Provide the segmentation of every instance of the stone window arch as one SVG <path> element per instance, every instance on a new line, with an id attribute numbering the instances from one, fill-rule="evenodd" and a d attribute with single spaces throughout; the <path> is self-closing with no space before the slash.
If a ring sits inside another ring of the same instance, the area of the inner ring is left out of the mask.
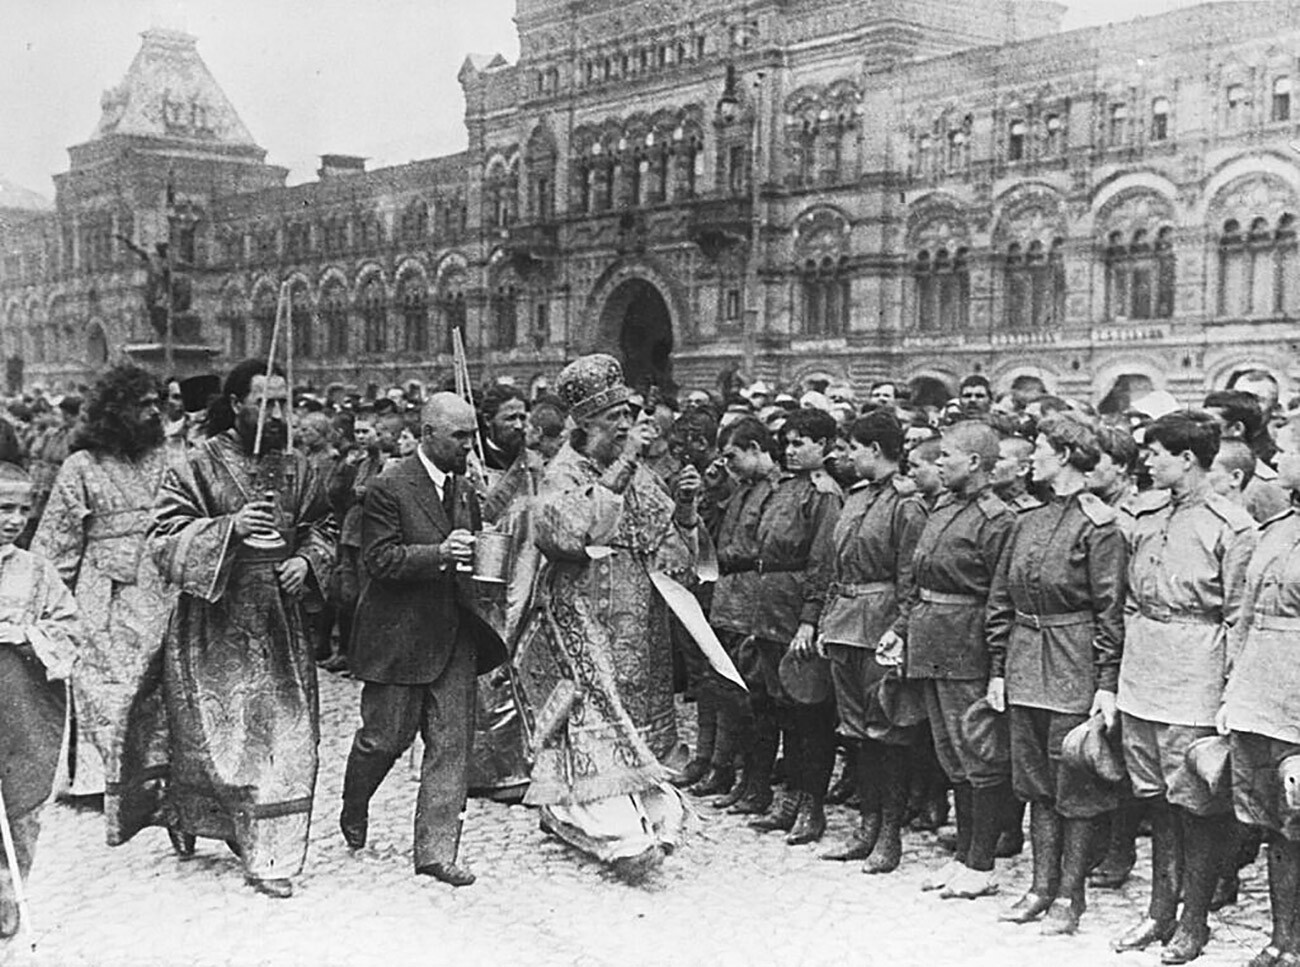
<path id="1" fill-rule="evenodd" d="M 1261 216 L 1254 217 L 1247 226 L 1235 218 L 1224 222 L 1219 241 L 1220 282 L 1218 296 L 1218 315 L 1232 318 L 1276 316 L 1300 310 L 1300 294 L 1295 277 L 1300 268 L 1297 262 L 1296 217 L 1286 211 L 1274 223 Z"/>
<path id="2" fill-rule="evenodd" d="M 1162 96 L 1154 99 L 1152 103 L 1151 120 L 1149 139 L 1154 142 L 1162 142 L 1168 139 L 1170 135 L 1169 121 L 1171 110 L 1171 104 L 1167 97 Z"/>
<path id="3" fill-rule="evenodd" d="M 424 242 L 428 234 L 428 207 L 423 199 L 416 198 L 409 201 L 401 213 L 399 225 L 399 234 L 403 242 L 409 245 L 418 245 Z"/>
<path id="4" fill-rule="evenodd" d="M 275 323 L 277 307 L 277 294 L 275 288 L 264 284 L 255 292 L 252 309 L 253 325 L 259 340 L 257 354 L 265 356 L 269 354 L 271 341 Z"/>
<path id="5" fill-rule="evenodd" d="M 358 299 L 362 324 L 363 348 L 364 353 L 382 353 L 387 351 L 387 323 L 388 301 L 383 281 L 377 273 L 369 277 L 362 284 Z"/>
<path id="6" fill-rule="evenodd" d="M 1172 226 L 1164 225 L 1155 230 L 1154 237 L 1148 228 L 1138 228 L 1129 233 L 1118 230 L 1110 232 L 1105 250 L 1106 318 L 1119 321 L 1130 319 L 1165 319 L 1173 317 L 1176 271 Z"/>
<path id="7" fill-rule="evenodd" d="M 417 272 L 410 272 L 402 280 L 399 291 L 403 328 L 402 347 L 405 352 L 424 353 L 429 349 L 428 315 L 428 298 L 427 285 L 423 276 Z"/>
<path id="8" fill-rule="evenodd" d="M 463 338 L 466 330 L 467 314 L 466 292 L 467 274 L 461 266 L 454 265 L 439 273 L 436 295 L 444 343 L 444 351 L 450 353 L 453 346 L 453 331 L 459 331 Z"/>
<path id="9" fill-rule="evenodd" d="M 955 332 L 966 328 L 969 320 L 970 304 L 970 277 L 968 263 L 968 250 L 963 246 L 950 251 L 946 246 L 933 249 L 921 249 L 912 262 L 913 308 L 912 328 L 920 332 Z"/>
<path id="10" fill-rule="evenodd" d="M 847 260 L 843 258 L 836 259 L 828 256 L 816 261 L 808 260 L 802 265 L 800 279 L 803 334 L 811 336 L 837 336 L 845 334 L 849 328 L 851 304 L 851 283 L 847 270 Z"/>
<path id="11" fill-rule="evenodd" d="M 517 207 L 517 180 L 511 167 L 501 155 L 495 155 L 486 165 L 483 187 L 485 214 L 484 222 L 491 228 L 506 229 L 516 221 Z"/>
<path id="12" fill-rule="evenodd" d="M 540 124 L 533 130 L 525 150 L 525 166 L 528 188 L 528 213 L 533 220 L 542 221 L 553 218 L 556 208 L 556 173 L 558 154 L 555 138 L 547 124 Z"/>
<path id="13" fill-rule="evenodd" d="M 332 276 L 322 286 L 320 298 L 320 315 L 325 337 L 325 351 L 328 356 L 335 358 L 345 357 L 348 353 L 349 335 L 348 300 L 345 286 L 339 278 Z"/>
<path id="14" fill-rule="evenodd" d="M 314 312 L 309 291 L 306 282 L 300 278 L 291 283 L 290 331 L 293 341 L 294 358 L 299 359 L 311 359 L 318 348 L 314 336 Z"/>
<path id="15" fill-rule="evenodd" d="M 1003 321 L 1006 328 L 1012 330 L 1047 329 L 1063 320 L 1065 288 L 1063 257 L 1063 239 L 1057 238 L 1046 245 L 1038 238 L 1025 243 L 1013 242 L 1008 245 L 1003 257 Z"/>

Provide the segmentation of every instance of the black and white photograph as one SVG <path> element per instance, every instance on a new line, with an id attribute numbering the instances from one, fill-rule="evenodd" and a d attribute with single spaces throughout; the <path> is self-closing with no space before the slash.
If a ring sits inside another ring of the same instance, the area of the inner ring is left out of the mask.
<path id="1" fill-rule="evenodd" d="M 1300 0 L 0 0 L 0 964 L 25 967 L 350 967 L 440 964 L 548 967 L 1154 967 L 1300 967 Z"/>

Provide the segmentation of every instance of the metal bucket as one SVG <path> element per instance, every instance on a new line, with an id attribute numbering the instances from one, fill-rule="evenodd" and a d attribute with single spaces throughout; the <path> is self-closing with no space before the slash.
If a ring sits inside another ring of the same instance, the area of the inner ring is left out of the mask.
<path id="1" fill-rule="evenodd" d="M 474 547 L 473 580 L 488 583 L 504 583 L 508 580 L 510 566 L 509 555 L 512 541 L 510 535 L 491 531 L 485 531 L 476 535 Z"/>

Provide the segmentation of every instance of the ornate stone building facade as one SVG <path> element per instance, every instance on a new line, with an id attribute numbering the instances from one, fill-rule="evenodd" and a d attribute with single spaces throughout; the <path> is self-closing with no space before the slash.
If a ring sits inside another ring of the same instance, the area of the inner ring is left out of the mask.
<path id="1" fill-rule="evenodd" d="M 281 282 L 291 280 L 299 380 L 380 385 L 446 376 L 451 328 L 461 328 L 478 371 L 530 380 L 583 350 L 617 351 L 634 379 L 702 386 L 741 360 L 752 374 L 789 383 L 816 373 L 864 383 L 888 374 L 935 392 L 976 370 L 1003 386 L 1022 371 L 1040 374 L 1059 392 L 1099 401 L 1121 377 L 1141 376 L 1190 400 L 1243 369 L 1261 367 L 1290 378 L 1300 301 L 1300 156 L 1290 145 L 1300 132 L 1293 85 L 1300 72 L 1300 7 L 1287 2 L 1212 3 L 1119 25 L 1059 33 L 1059 6 L 1006 0 L 756 0 L 665 0 L 652 4 L 518 0 L 519 62 L 467 60 L 459 75 L 467 100 L 465 153 L 367 173 L 358 158 L 324 156 L 319 181 L 287 189 L 203 67 L 191 37 L 151 30 L 121 87 L 105 96 L 103 121 L 58 182 L 55 212 L 0 211 L 0 343 L 12 382 L 76 382 L 123 345 L 156 341 L 138 310 L 142 268 L 112 234 L 125 234 L 145 248 L 168 237 L 192 284 L 194 310 L 219 363 L 263 348 Z"/>

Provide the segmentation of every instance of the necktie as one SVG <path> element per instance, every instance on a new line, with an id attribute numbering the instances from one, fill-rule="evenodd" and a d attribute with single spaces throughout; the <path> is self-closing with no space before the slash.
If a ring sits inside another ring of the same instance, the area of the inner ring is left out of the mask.
<path id="1" fill-rule="evenodd" d="M 444 478 L 442 500 L 444 509 L 447 515 L 448 519 L 454 526 L 455 522 L 455 477 L 449 474 Z"/>

